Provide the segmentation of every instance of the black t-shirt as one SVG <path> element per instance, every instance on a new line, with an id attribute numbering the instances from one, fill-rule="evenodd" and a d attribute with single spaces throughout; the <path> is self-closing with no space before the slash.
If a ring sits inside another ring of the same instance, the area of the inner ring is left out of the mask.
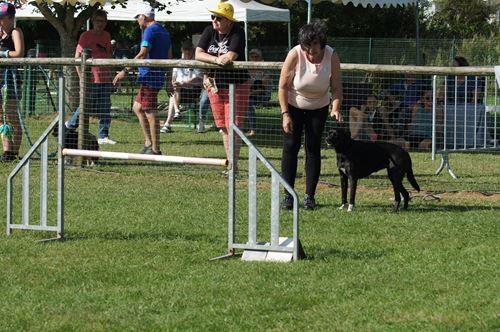
<path id="1" fill-rule="evenodd" d="M 204 30 L 197 46 L 203 49 L 207 53 L 211 55 L 218 56 L 228 53 L 230 51 L 237 53 L 238 55 L 237 61 L 244 61 L 245 57 L 245 34 L 243 29 L 237 24 L 234 22 L 231 31 L 225 35 L 220 35 L 211 25 L 206 27 Z M 220 69 L 215 70 L 210 70 L 208 75 L 215 78 L 216 83 L 219 88 L 226 88 L 230 83 L 237 84 L 247 81 L 249 78 L 248 70 Z"/>
<path id="2" fill-rule="evenodd" d="M 13 66 L 5 67 L 1 66 L 0 69 L 0 86 L 4 86 L 7 81 L 8 87 L 13 87 L 13 74 L 17 74 L 17 67 Z M 13 39 L 11 34 L 3 39 L 0 39 L 0 51 L 4 51 L 8 50 L 11 51 L 15 51 L 15 47 Z M 18 94 L 21 94 L 19 89 L 21 82 L 20 77 L 16 77 L 18 88 Z M 14 92 L 12 89 L 9 89 L 9 95 Z M 8 69 L 8 71 L 5 70 Z"/>

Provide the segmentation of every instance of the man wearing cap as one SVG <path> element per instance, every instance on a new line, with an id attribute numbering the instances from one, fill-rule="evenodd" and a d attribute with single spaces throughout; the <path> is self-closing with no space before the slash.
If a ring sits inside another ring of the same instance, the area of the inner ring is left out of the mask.
<path id="1" fill-rule="evenodd" d="M 245 61 L 245 32 L 236 22 L 233 6 L 226 2 L 219 2 L 216 8 L 211 10 L 212 25 L 205 28 L 196 49 L 196 60 L 223 66 L 230 65 L 234 60 Z M 227 158 L 230 159 L 228 130 L 229 124 L 229 84 L 235 84 L 236 108 L 235 122 L 238 127 L 243 126 L 245 115 L 247 110 L 250 87 L 248 70 L 236 70 L 225 68 L 221 69 L 209 70 L 204 80 L 204 85 L 207 90 L 216 126 L 222 130 L 223 141 Z M 232 165 L 236 171 L 239 152 L 239 139 L 235 143 L 235 157 Z M 228 175 L 226 170 L 223 175 Z"/>
<path id="2" fill-rule="evenodd" d="M 3 153 L 0 158 L 0 162 L 4 162 L 15 161 L 18 157 L 20 147 L 22 139 L 22 131 L 19 117 L 17 111 L 17 103 L 20 98 L 21 89 L 19 85 L 20 81 L 15 68 L 11 66 L 9 67 L 0 67 L 0 90 L 2 93 L 0 102 L 2 106 L 0 114 L 0 130 L 2 139 Z M 0 2 L 0 58 L 19 58 L 24 57 L 24 37 L 21 29 L 15 27 L 15 17 L 16 11 L 13 4 L 5 2 Z"/>
<path id="3" fill-rule="evenodd" d="M 144 137 L 144 146 L 140 153 L 157 155 L 161 154 L 159 137 L 160 129 L 159 120 L 157 116 L 158 93 L 165 83 L 165 76 L 166 72 L 164 68 L 152 67 L 139 67 L 138 79 L 140 86 L 138 93 L 134 102 L 133 109 L 140 122 Z M 172 48 L 170 34 L 166 29 L 155 21 L 155 16 L 154 9 L 148 4 L 142 4 L 138 9 L 135 16 L 136 21 L 143 30 L 140 51 L 133 59 L 168 59 L 172 58 Z M 113 83 L 115 84 L 121 80 L 128 74 L 129 68 L 125 68 L 114 77 Z"/>

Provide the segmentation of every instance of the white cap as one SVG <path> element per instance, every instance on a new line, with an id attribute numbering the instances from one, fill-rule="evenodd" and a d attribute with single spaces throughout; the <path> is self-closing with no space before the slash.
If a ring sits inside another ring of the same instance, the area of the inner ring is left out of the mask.
<path id="1" fill-rule="evenodd" d="M 139 5 L 134 16 L 135 20 L 139 15 L 143 15 L 149 18 L 154 18 L 155 14 L 154 10 L 150 5 L 146 3 L 143 3 Z"/>

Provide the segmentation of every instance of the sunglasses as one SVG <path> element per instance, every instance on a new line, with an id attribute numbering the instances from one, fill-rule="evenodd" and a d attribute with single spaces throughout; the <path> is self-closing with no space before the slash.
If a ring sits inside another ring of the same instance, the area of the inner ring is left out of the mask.
<path id="1" fill-rule="evenodd" d="M 211 14 L 211 19 L 216 21 L 219 22 L 224 18 L 218 16 L 212 15 Z"/>

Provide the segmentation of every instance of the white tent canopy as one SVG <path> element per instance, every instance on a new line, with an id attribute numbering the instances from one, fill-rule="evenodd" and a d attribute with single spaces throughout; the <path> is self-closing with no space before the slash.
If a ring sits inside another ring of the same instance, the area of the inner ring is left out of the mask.
<path id="1" fill-rule="evenodd" d="M 235 10 L 234 15 L 236 19 L 244 24 L 245 33 L 248 35 L 248 23 L 265 21 L 272 22 L 280 22 L 287 23 L 288 33 L 288 48 L 291 48 L 290 23 L 290 14 L 288 9 L 277 8 L 259 3 L 253 0 L 246 2 L 239 0 L 229 0 L 228 2 L 232 4 Z M 211 22 L 209 9 L 216 8 L 217 4 L 220 0 L 188 0 L 186 1 L 168 5 L 165 11 L 157 11 L 155 19 L 160 22 Z M 108 20 L 113 21 L 134 21 L 134 17 L 137 7 L 144 2 L 140 0 L 128 0 L 126 8 L 122 8 L 118 3 L 112 9 L 112 5 L 108 3 L 103 7 L 108 13 Z M 43 15 L 40 13 L 36 7 L 28 4 L 16 11 L 16 18 L 21 20 L 24 19 L 44 19 Z M 171 15 L 167 13 L 166 10 L 171 11 Z"/>

